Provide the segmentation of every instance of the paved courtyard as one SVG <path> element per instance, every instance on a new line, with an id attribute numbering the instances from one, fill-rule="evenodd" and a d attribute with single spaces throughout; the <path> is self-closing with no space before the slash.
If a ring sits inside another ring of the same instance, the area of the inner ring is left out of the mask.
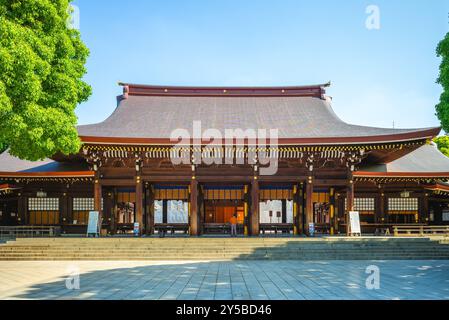
<path id="1" fill-rule="evenodd" d="M 0 299 L 181 299 L 192 300 L 265 299 L 278 300 L 291 299 L 295 300 L 314 299 L 449 299 L 449 261 L 344 261 L 314 262 L 292 261 L 265 261 L 189 262 L 80 262 L 0 262 Z M 369 266 L 378 267 L 380 272 L 380 290 L 367 290 L 366 281 L 370 274 L 366 273 Z M 79 289 L 77 289 L 77 274 L 79 274 Z"/>

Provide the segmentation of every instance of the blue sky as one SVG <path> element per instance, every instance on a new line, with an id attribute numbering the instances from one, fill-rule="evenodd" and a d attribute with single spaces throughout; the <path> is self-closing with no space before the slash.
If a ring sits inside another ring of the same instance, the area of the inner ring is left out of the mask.
<path id="1" fill-rule="evenodd" d="M 80 28 L 83 39 L 91 51 L 86 79 L 93 87 L 93 94 L 88 102 L 81 104 L 77 110 L 80 125 L 104 120 L 116 108 L 116 96 L 122 92 L 117 81 L 135 83 L 169 85 L 237 85 L 248 86 L 317 84 L 332 81 L 328 94 L 332 96 L 334 109 L 341 118 L 350 123 L 386 127 L 405 128 L 439 126 L 434 110 L 442 89 L 435 82 L 440 61 L 435 54 L 436 45 L 449 30 L 449 0 L 392 0 L 352 1 L 323 0 L 319 1 L 283 0 L 192 0 L 188 1 L 108 0 L 75 0 L 74 4 L 80 8 Z M 368 30 L 364 24 L 369 15 L 365 12 L 368 5 L 377 5 L 380 10 L 380 30 Z"/>

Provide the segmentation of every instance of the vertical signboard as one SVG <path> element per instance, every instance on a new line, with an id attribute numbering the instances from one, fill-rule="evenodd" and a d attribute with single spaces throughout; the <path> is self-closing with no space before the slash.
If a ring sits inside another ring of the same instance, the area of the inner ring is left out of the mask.
<path id="1" fill-rule="evenodd" d="M 92 211 L 90 212 L 89 213 L 88 226 L 87 231 L 87 235 L 88 237 L 92 235 L 93 235 L 96 237 L 100 236 L 99 235 L 99 212 L 97 211 Z"/>
<path id="2" fill-rule="evenodd" d="M 360 217 L 359 212 L 355 211 L 351 211 L 350 213 L 349 211 L 350 217 L 350 234 L 353 235 L 357 235 L 361 236 L 361 232 Z"/>

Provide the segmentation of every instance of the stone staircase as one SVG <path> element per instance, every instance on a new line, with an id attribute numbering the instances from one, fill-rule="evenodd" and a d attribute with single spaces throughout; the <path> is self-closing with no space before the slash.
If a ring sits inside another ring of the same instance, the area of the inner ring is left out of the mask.
<path id="1" fill-rule="evenodd" d="M 253 260 L 449 260 L 449 241 L 442 239 L 416 238 L 326 238 L 313 239 L 289 238 L 189 238 L 102 238 L 98 239 L 78 238 L 34 238 L 32 239 L 19 239 L 0 244 L 0 261 L 12 260 L 27 261 L 37 260 L 46 261 L 91 260 L 95 261 L 116 260 Z"/>

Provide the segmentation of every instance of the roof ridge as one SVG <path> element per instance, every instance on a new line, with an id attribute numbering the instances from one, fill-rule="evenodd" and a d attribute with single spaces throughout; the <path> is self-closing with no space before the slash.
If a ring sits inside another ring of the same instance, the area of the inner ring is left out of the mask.
<path id="1" fill-rule="evenodd" d="M 325 89 L 331 85 L 331 82 L 316 85 L 294 86 L 174 86 L 148 85 L 125 83 L 119 82 L 119 85 L 123 87 L 123 98 L 127 99 L 129 95 L 138 96 L 181 96 L 204 97 L 280 97 L 284 96 L 307 97 L 313 97 L 325 99 L 326 93 Z"/>

